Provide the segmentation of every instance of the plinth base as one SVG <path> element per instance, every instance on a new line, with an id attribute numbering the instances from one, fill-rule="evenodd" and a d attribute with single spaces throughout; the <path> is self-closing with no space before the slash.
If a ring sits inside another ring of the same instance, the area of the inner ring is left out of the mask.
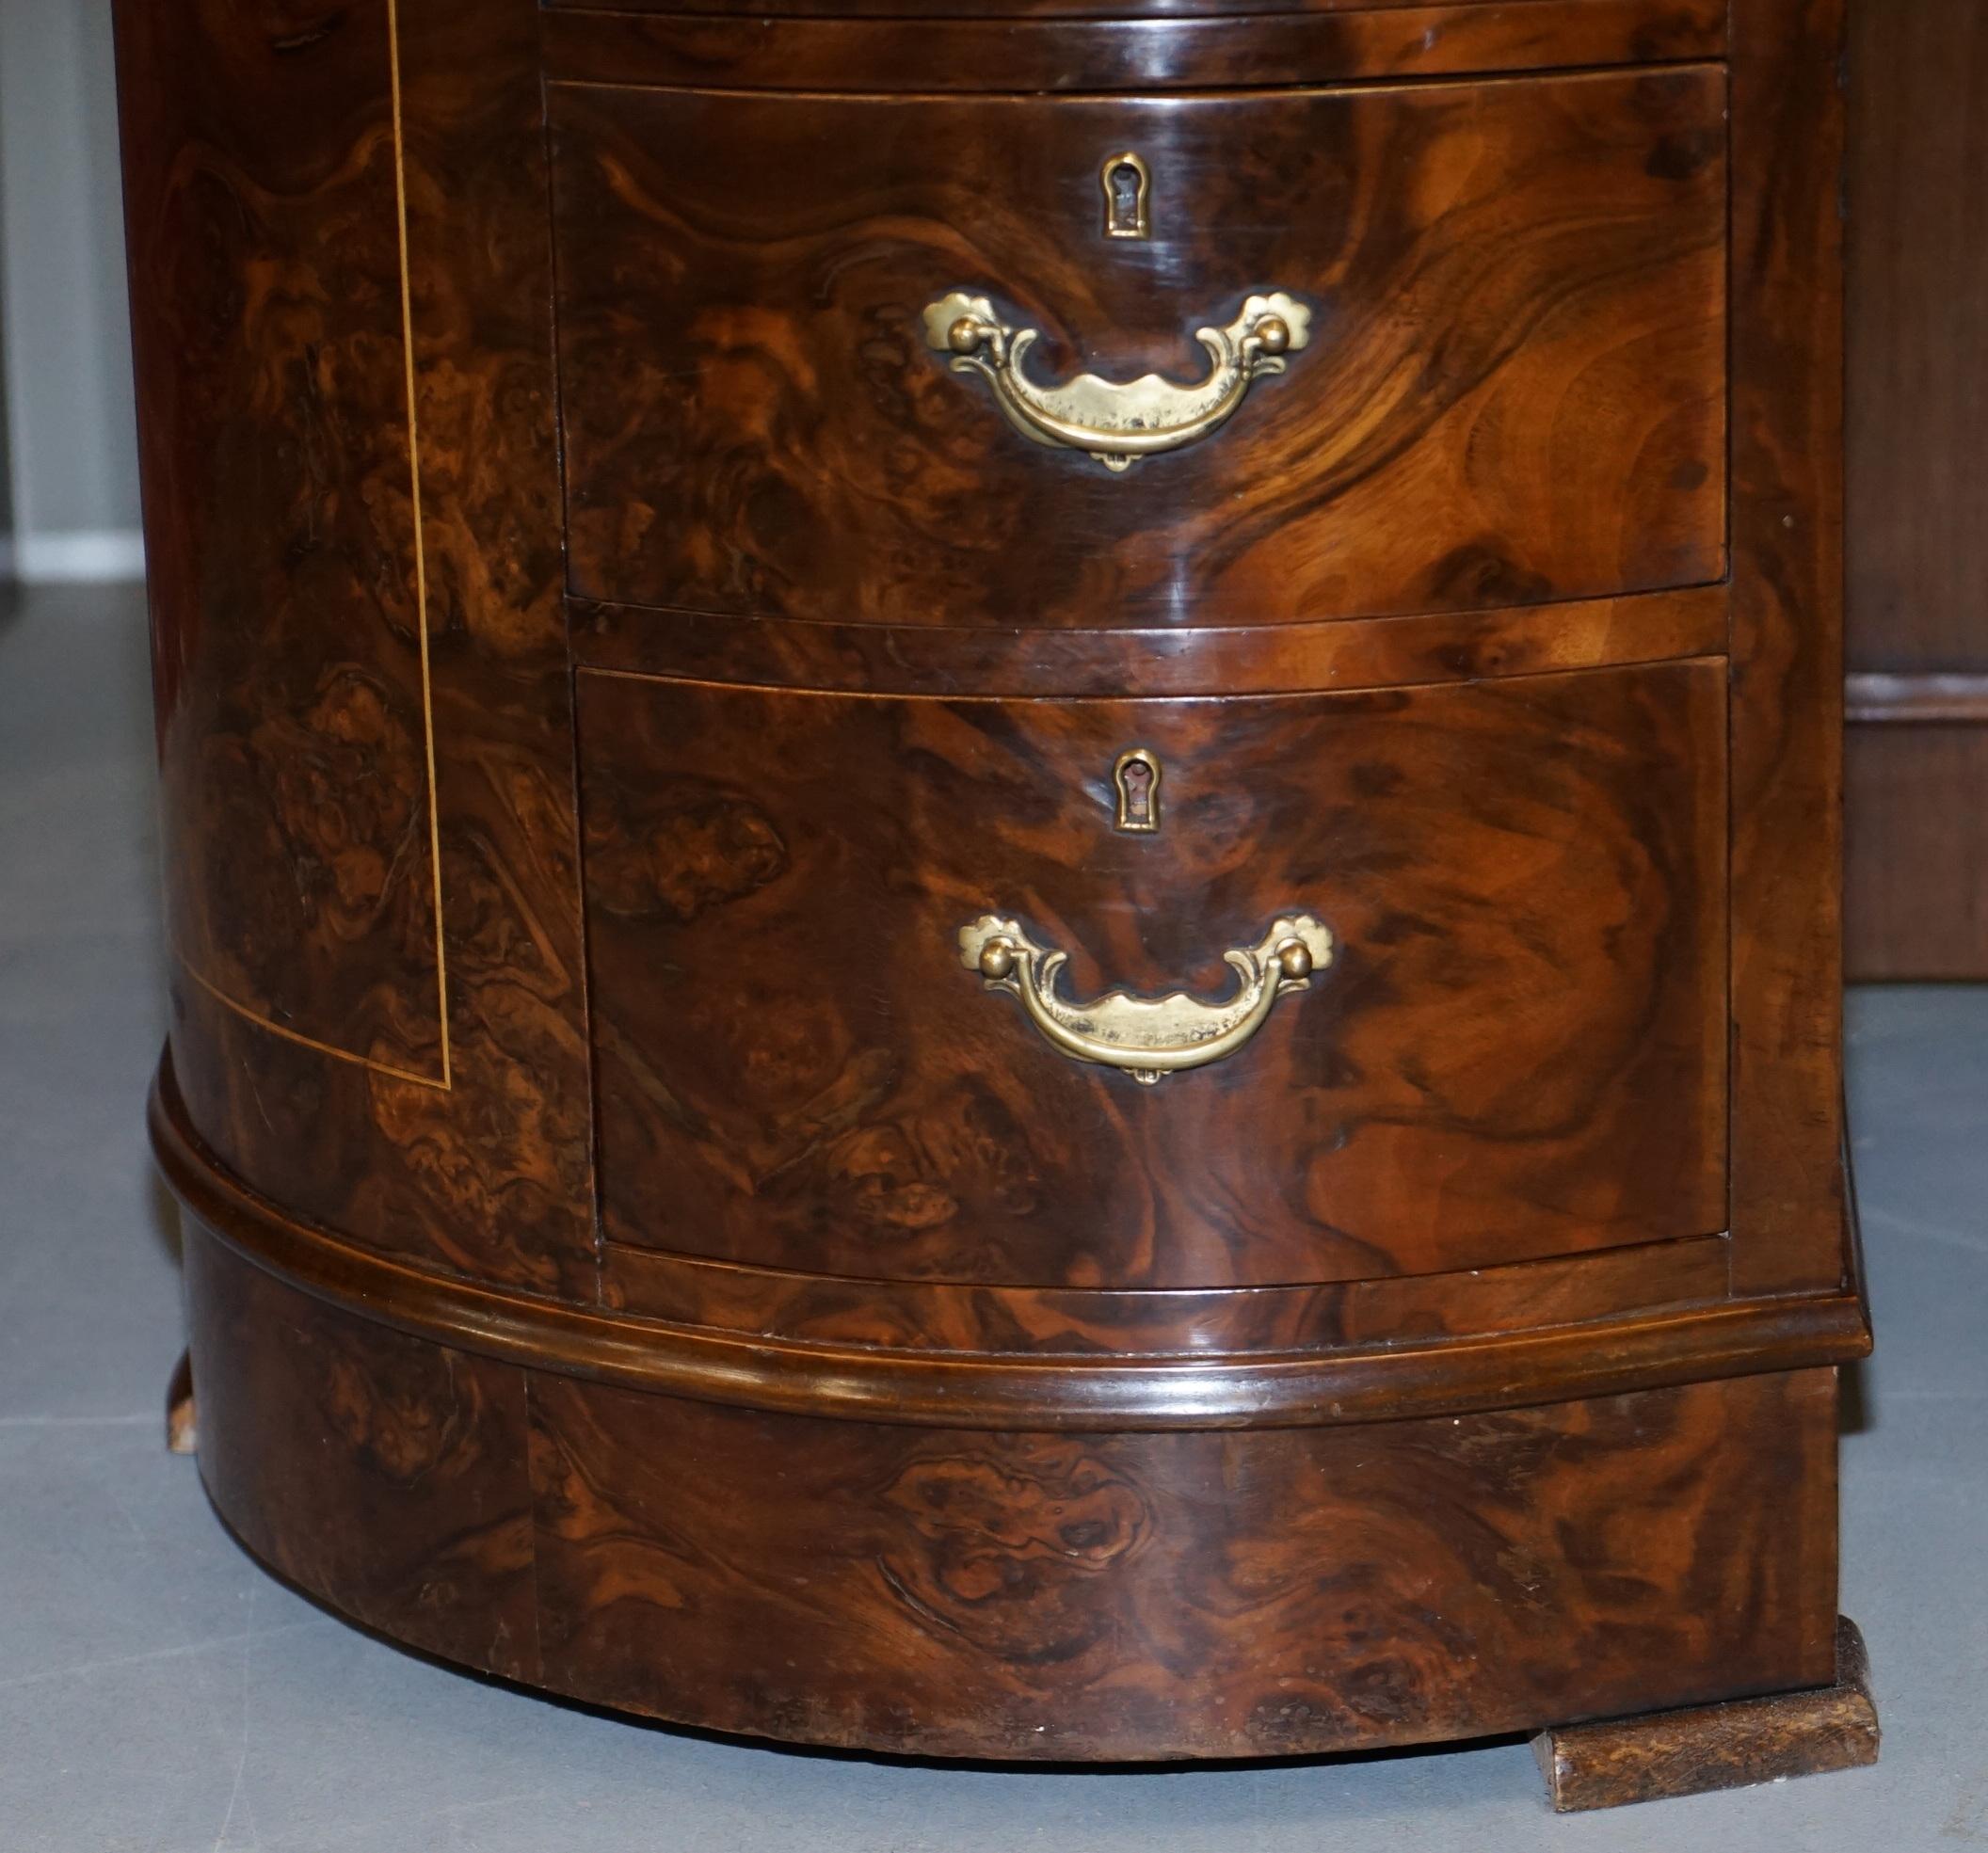
<path id="1" fill-rule="evenodd" d="M 446 1659 L 594 1703 L 726 1733 L 899 1753 L 1008 1761 L 1149 1761 L 1308 1755 L 1482 1737 L 1822 1685 L 1836 1676 L 1836 1374 L 1826 1364 L 1571 1396 L 1370 1420 L 1285 1396 L 1272 1427 L 1231 1410 L 1116 1413 L 1095 1394 L 1096 1360 L 900 1357 L 884 1378 L 871 1351 L 749 1339 L 477 1284 L 361 1248 L 253 1194 L 192 1137 L 162 1086 L 153 1134 L 182 1203 L 200 1471 L 216 1507 L 248 1547 L 295 1584 L 370 1627 Z M 1359 1408 L 1365 1373 L 1400 1364 L 1387 1349 L 1330 1363 Z M 1179 1361 L 1149 1371 L 1174 1386 L 1255 1380 Z M 1080 1402 L 1056 1386 L 1088 1370 Z"/>

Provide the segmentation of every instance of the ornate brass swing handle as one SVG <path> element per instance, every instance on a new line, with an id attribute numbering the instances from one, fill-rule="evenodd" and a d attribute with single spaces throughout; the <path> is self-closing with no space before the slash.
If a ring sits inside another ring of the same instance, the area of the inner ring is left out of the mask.
<path id="1" fill-rule="evenodd" d="M 1164 1074 L 1217 1062 L 1242 1048 L 1264 1025 L 1278 997 L 1307 990 L 1313 975 L 1331 966 L 1335 944 L 1330 931 L 1309 914 L 1277 918 L 1257 945 L 1223 953 L 1242 982 L 1233 998 L 1214 1003 L 1178 993 L 1149 998 L 1116 990 L 1088 1003 L 1069 1002 L 1056 995 L 1057 975 L 1068 955 L 1036 944 L 1015 919 L 989 915 L 960 930 L 961 964 L 981 975 L 988 988 L 1015 994 L 1034 1027 L 1054 1046 L 1073 1060 L 1123 1069 L 1145 1085 L 1156 1084 Z"/>
<path id="2" fill-rule="evenodd" d="M 983 375 L 1003 415 L 1024 436 L 1045 446 L 1085 451 L 1113 471 L 1121 473 L 1141 457 L 1181 448 L 1212 434 L 1238 410 L 1256 378 L 1286 370 L 1285 357 L 1308 343 L 1311 310 L 1286 292 L 1249 296 L 1232 322 L 1195 333 L 1214 365 L 1205 381 L 1188 386 L 1152 375 L 1116 384 L 1085 373 L 1059 386 L 1043 386 L 1028 378 L 1022 363 L 1039 330 L 1008 327 L 999 319 L 988 297 L 955 290 L 927 307 L 923 316 L 928 343 L 936 350 L 952 354 L 952 371 Z"/>

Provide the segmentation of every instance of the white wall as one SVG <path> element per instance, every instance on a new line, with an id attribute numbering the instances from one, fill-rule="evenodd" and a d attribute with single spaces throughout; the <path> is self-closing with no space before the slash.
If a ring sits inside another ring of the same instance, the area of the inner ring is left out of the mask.
<path id="1" fill-rule="evenodd" d="M 109 0 L 0 0 L 0 337 L 4 337 L 6 420 L 18 572 L 28 581 L 135 576 L 142 567 L 117 137 Z"/>

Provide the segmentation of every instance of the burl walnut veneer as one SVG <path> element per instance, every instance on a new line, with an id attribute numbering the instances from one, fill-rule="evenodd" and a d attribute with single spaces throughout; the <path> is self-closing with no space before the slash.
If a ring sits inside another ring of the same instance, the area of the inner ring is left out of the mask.
<path id="1" fill-rule="evenodd" d="M 1837 0 L 1238 1 L 1089 0 L 121 0 L 119 36 L 172 946 L 173 1028 L 152 1109 L 155 1148 L 184 1206 L 200 1466 L 222 1515 L 272 1567 L 358 1620 L 461 1663 L 603 1703 L 726 1731 L 897 1751 L 1042 1760 L 1266 1756 L 1545 1730 L 1561 1799 L 1613 1800 L 1846 1761 L 1875 1739 L 1837 1675 L 1835 1367 L 1868 1347 L 1839 1153 Z"/>

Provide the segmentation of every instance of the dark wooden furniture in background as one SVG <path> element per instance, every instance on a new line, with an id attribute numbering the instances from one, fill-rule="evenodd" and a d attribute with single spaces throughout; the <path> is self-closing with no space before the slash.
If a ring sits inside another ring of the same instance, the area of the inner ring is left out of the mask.
<path id="1" fill-rule="evenodd" d="M 200 1458 L 219 1511 L 278 1570 L 357 1619 L 457 1661 L 599 1701 L 719 1729 L 880 1749 L 1030 1759 L 1270 1755 L 1427 1742 L 1831 1688 L 1836 1677 L 1836 1367 L 1869 1344 L 1838 1154 L 1839 16 L 1833 1 L 1540 0 L 1420 5 L 920 0 L 537 7 L 533 0 L 124 0 L 118 17 L 172 940 L 174 1027 L 152 1109 L 155 1149 L 184 1206 Z M 1826 1732 L 1795 1759 L 1728 1710 L 1654 1724 L 1652 1744 L 1707 1743 L 1701 1782 L 1849 1760 Z"/>
<path id="2" fill-rule="evenodd" d="M 1852 9 L 1848 459 L 1849 665 L 1847 961 L 1852 980 L 1988 980 L 1988 474 L 1981 458 L 1988 411 L 1988 152 L 1980 111 L 1988 90 L 1988 14 L 1973 0 L 1916 0 L 1905 7 L 1863 0 Z"/>

